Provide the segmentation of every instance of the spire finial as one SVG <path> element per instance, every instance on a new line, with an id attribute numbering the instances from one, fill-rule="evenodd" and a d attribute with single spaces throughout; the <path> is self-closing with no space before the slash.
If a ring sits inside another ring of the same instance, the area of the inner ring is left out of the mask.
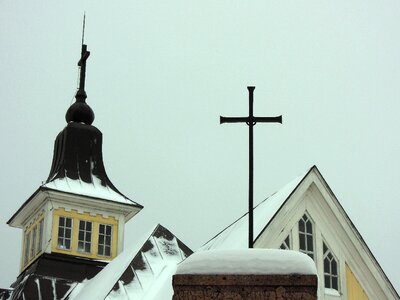
<path id="1" fill-rule="evenodd" d="M 79 88 L 77 92 L 75 97 L 77 101 L 72 105 L 71 105 L 66 114 L 66 122 L 81 122 L 86 124 L 91 125 L 94 119 L 94 114 L 91 108 L 87 105 L 85 101 L 87 97 L 85 90 L 86 61 L 90 55 L 90 53 L 87 49 L 87 45 L 84 44 L 84 40 L 85 22 L 86 16 L 84 12 L 83 25 L 82 36 L 81 55 L 78 65 L 80 68 L 80 77 Z"/>
<path id="2" fill-rule="evenodd" d="M 82 43 L 81 43 L 83 46 L 84 42 L 84 38 L 85 28 L 85 24 L 86 12 L 84 12 L 83 22 L 82 37 Z"/>
<path id="3" fill-rule="evenodd" d="M 84 13 L 83 21 L 82 34 L 81 55 L 81 57 L 78 63 L 78 65 L 80 68 L 80 80 L 79 89 L 76 95 L 76 99 L 80 102 L 84 102 L 87 97 L 85 90 L 85 85 L 86 65 L 86 61 L 91 53 L 87 50 L 87 45 L 84 44 L 85 23 L 86 17 L 86 13 Z"/>

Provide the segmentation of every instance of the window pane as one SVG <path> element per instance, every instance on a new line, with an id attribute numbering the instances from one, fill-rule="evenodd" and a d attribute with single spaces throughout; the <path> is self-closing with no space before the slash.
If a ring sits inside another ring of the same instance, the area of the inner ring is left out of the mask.
<path id="1" fill-rule="evenodd" d="M 80 220 L 79 223 L 79 227 L 78 246 L 78 251 L 89 253 L 90 253 L 91 249 L 91 233 L 92 223 L 88 221 Z"/>
<path id="2" fill-rule="evenodd" d="M 99 245 L 98 248 L 98 254 L 100 255 L 104 255 L 104 246 L 103 245 Z"/>
<path id="3" fill-rule="evenodd" d="M 78 241 L 78 251 L 83 251 L 84 247 L 84 243 L 82 241 Z"/>
<path id="4" fill-rule="evenodd" d="M 99 232 L 102 234 L 104 234 L 105 230 L 105 226 L 102 224 L 100 224 L 99 228 Z"/>
<path id="5" fill-rule="evenodd" d="M 63 217 L 59 217 L 58 240 L 57 238 L 58 246 L 59 248 L 64 249 L 70 249 L 71 243 L 70 243 L 72 228 L 72 219 L 70 218 Z"/>
<path id="6" fill-rule="evenodd" d="M 111 226 L 107 226 L 106 229 L 106 234 L 111 236 Z"/>
<path id="7" fill-rule="evenodd" d="M 290 248 L 290 240 L 289 235 L 285 240 L 286 245 Z"/>
<path id="8" fill-rule="evenodd" d="M 106 245 L 111 245 L 111 236 L 106 236 Z"/>
<path id="9" fill-rule="evenodd" d="M 335 259 L 334 258 L 331 264 L 332 269 L 331 267 L 332 274 L 336 275 L 338 274 L 337 269 L 337 264 Z"/>
<path id="10" fill-rule="evenodd" d="M 104 235 L 99 235 L 99 244 L 104 244 Z"/>
<path id="11" fill-rule="evenodd" d="M 42 246 L 43 232 L 43 224 L 44 220 L 42 219 L 39 223 L 38 241 L 37 248 L 37 253 L 39 253 L 42 249 L 41 250 Z"/>
<path id="12" fill-rule="evenodd" d="M 327 288 L 331 288 L 330 277 L 329 275 L 325 275 L 324 277 L 325 283 L 325 287 Z"/>
<path id="13" fill-rule="evenodd" d="M 337 262 L 335 258 L 329 248 L 324 244 L 325 255 L 324 262 L 324 271 L 325 287 L 328 288 L 332 288 L 338 290 L 338 277 Z"/>
<path id="14" fill-rule="evenodd" d="M 312 225 L 310 221 L 309 220 L 306 224 L 307 233 L 308 233 L 312 234 L 313 230 L 312 232 Z"/>
<path id="15" fill-rule="evenodd" d="M 324 242 L 323 244 L 323 253 L 325 254 L 326 253 L 328 249 L 326 245 L 325 244 Z"/>
<path id="16" fill-rule="evenodd" d="M 313 236 L 311 235 L 307 235 L 307 250 L 312 251 L 313 251 Z"/>
<path id="17" fill-rule="evenodd" d="M 26 234 L 25 239 L 25 255 L 24 259 L 26 265 L 27 261 L 28 263 L 29 255 L 30 239 L 30 235 L 28 234 Z"/>
<path id="18" fill-rule="evenodd" d="M 332 288 L 338 290 L 338 279 L 337 277 L 333 277 L 332 280 Z"/>
<path id="19" fill-rule="evenodd" d="M 106 256 L 110 256 L 111 255 L 111 251 L 109 246 L 108 248 L 106 245 L 105 250 L 106 250 L 105 253 Z"/>
<path id="20" fill-rule="evenodd" d="M 324 260 L 324 272 L 326 273 L 330 273 L 330 262 L 326 257 Z"/>
<path id="21" fill-rule="evenodd" d="M 301 232 L 305 232 L 305 226 L 303 220 L 300 220 L 299 223 L 299 231 Z"/>
<path id="22" fill-rule="evenodd" d="M 300 250 L 306 250 L 305 241 L 305 236 L 302 234 L 301 233 L 299 237 L 300 241 Z"/>

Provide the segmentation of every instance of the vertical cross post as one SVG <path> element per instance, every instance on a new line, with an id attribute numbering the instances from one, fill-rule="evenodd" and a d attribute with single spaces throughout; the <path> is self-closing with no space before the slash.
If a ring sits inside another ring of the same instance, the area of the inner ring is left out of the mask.
<path id="1" fill-rule="evenodd" d="M 253 200 L 253 193 L 254 171 L 253 164 L 254 160 L 253 149 L 253 129 L 254 125 L 258 122 L 269 123 L 282 123 L 282 116 L 272 117 L 254 117 L 253 112 L 253 95 L 255 87 L 253 86 L 248 86 L 247 88 L 249 92 L 249 113 L 248 117 L 226 117 L 220 116 L 220 124 L 227 123 L 246 123 L 249 127 L 249 188 L 248 192 L 249 212 L 249 226 L 248 247 L 253 249 L 254 237 L 254 233 L 253 229 L 254 217 L 253 211 L 254 207 Z"/>

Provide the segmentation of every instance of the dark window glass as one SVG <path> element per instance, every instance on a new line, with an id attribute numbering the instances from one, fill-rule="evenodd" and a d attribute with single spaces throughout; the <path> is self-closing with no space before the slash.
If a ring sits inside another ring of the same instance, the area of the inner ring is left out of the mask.
<path id="1" fill-rule="evenodd" d="M 305 250 L 306 248 L 305 243 L 305 239 L 304 238 L 300 238 L 300 248 L 301 250 Z"/>
<path id="2" fill-rule="evenodd" d="M 107 256 L 111 256 L 111 252 L 112 234 L 112 226 L 110 225 L 103 224 L 99 224 L 99 229 L 98 250 L 98 255 Z"/>
<path id="3" fill-rule="evenodd" d="M 337 277 L 333 277 L 332 280 L 332 288 L 336 290 L 338 290 L 338 279 Z"/>
<path id="4" fill-rule="evenodd" d="M 300 219 L 298 224 L 299 228 L 299 241 L 300 245 L 299 250 L 314 259 L 314 254 L 313 233 L 311 220 L 306 216 L 308 215 L 302 215 L 304 216 Z"/>
<path id="5" fill-rule="evenodd" d="M 78 251 L 82 252 L 89 253 L 91 252 L 91 248 L 92 228 L 92 223 L 88 221 L 80 220 L 79 223 L 78 245 Z"/>
<path id="6" fill-rule="evenodd" d="M 323 243 L 324 257 L 324 274 L 325 288 L 329 288 L 333 289 L 338 290 L 338 273 L 337 262 L 335 258 L 330 250 L 325 243 Z"/>
<path id="7" fill-rule="evenodd" d="M 65 249 L 69 250 L 71 245 L 71 239 L 72 223 L 72 219 L 70 218 L 63 217 L 59 217 L 58 237 L 57 242 L 58 242 L 57 246 L 61 249 Z"/>

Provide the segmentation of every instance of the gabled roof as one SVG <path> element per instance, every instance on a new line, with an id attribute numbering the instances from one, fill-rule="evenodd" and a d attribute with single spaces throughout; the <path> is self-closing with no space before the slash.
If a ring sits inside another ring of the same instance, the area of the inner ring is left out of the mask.
<path id="1" fill-rule="evenodd" d="M 258 204 L 254 209 L 254 233 L 257 238 L 265 228 L 275 216 L 280 209 L 304 179 L 315 166 L 299 176 L 279 190 Z M 221 249 L 230 249 L 247 248 L 248 244 L 248 212 L 247 212 L 219 233 L 204 245 L 203 245 L 200 250 Z"/>
<path id="2" fill-rule="evenodd" d="M 97 300 L 110 299 L 158 300 L 171 298 L 173 293 L 171 279 L 176 270 L 177 264 L 187 257 L 193 252 L 177 238 L 167 229 L 158 224 L 150 233 L 142 238 L 137 240 L 135 245 L 129 246 L 92 279 L 77 286 L 68 298 L 72 300 L 87 299 Z"/>
<path id="3" fill-rule="evenodd" d="M 359 250 L 365 253 L 364 259 L 368 260 L 367 264 L 375 271 L 376 276 L 382 279 L 382 287 L 384 286 L 390 290 L 390 294 L 396 299 L 400 299 L 400 297 L 362 237 L 357 229 L 341 205 L 333 192 L 315 165 L 304 174 L 298 177 L 280 190 L 264 200 L 254 208 L 254 232 L 256 237 L 254 243 L 256 244 L 276 216 L 278 216 L 283 207 L 291 200 L 296 192 L 302 188 L 308 188 L 302 185 L 309 176 L 315 176 L 316 180 L 323 186 L 336 209 L 337 213 L 349 229 L 348 234 L 353 235 L 358 242 Z M 246 248 L 248 244 L 247 238 L 248 236 L 248 213 L 246 213 L 219 233 L 199 249 L 200 251 L 214 249 L 235 249 Z"/>

